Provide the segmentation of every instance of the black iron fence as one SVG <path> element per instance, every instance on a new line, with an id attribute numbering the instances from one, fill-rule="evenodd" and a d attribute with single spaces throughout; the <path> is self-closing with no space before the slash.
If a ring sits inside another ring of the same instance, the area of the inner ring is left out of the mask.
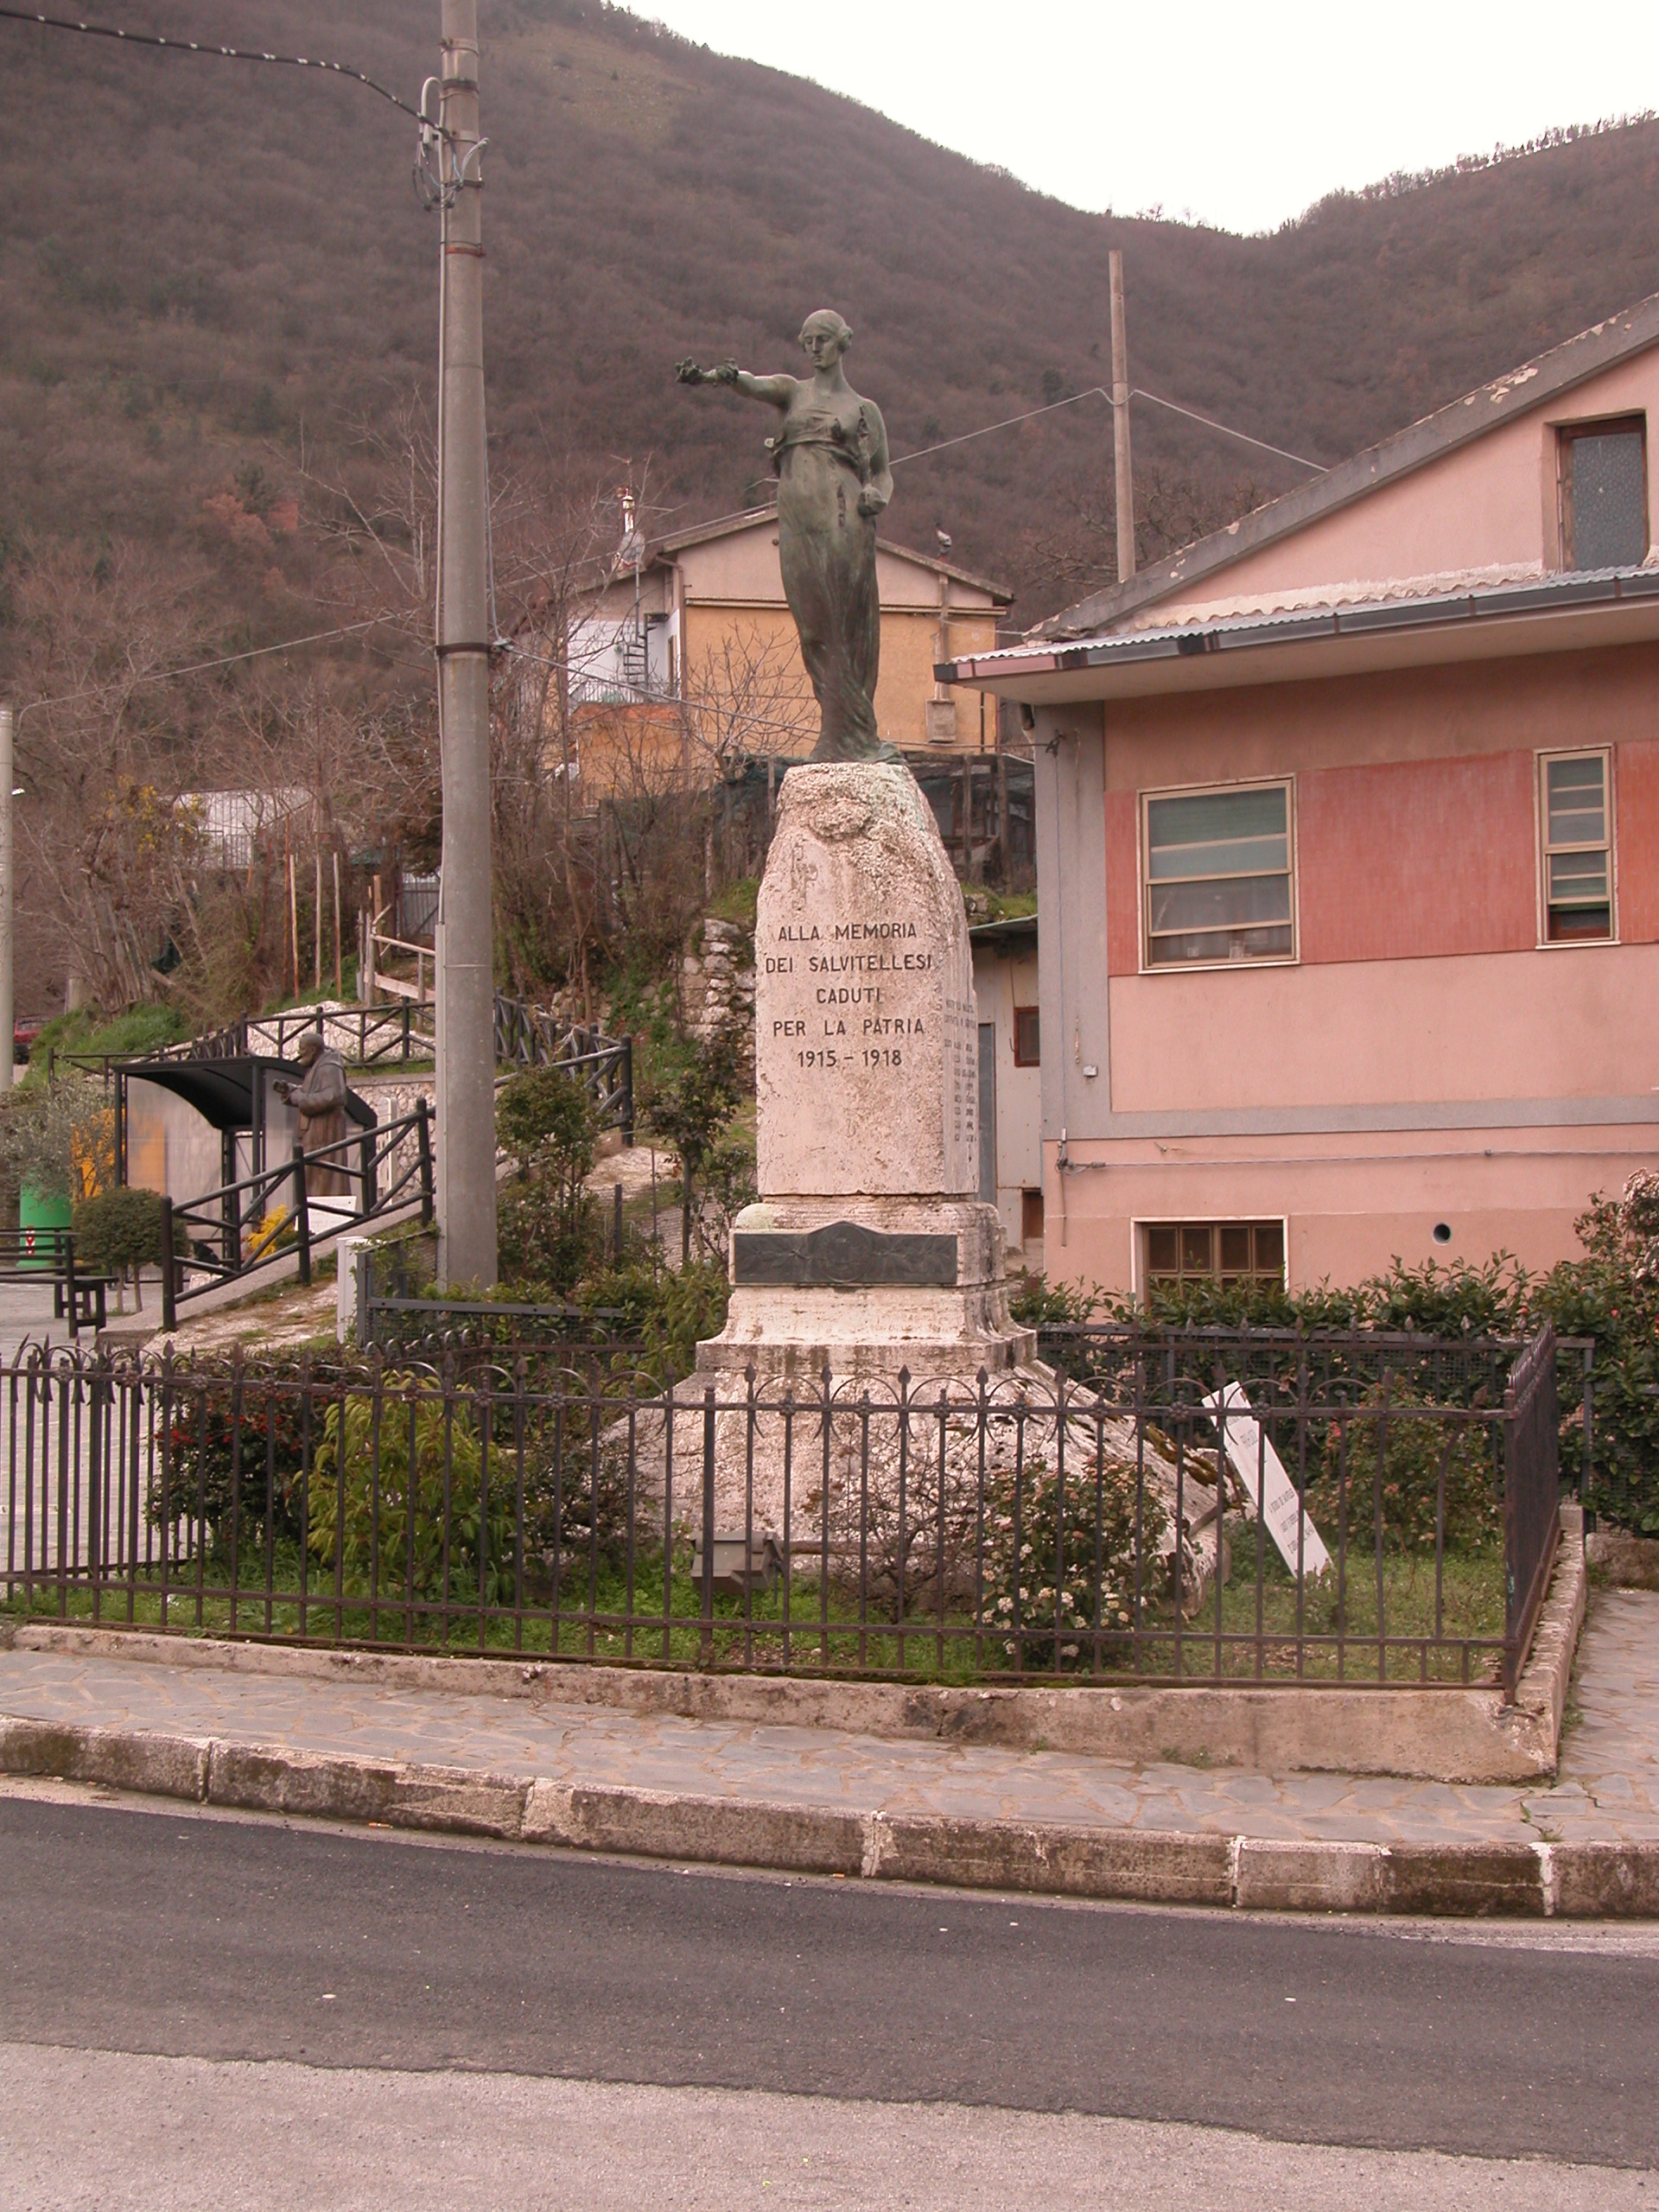
<path id="1" fill-rule="evenodd" d="M 1496 1397 L 1446 1403 L 1386 1360 L 1353 1388 L 1252 1392 L 1224 1363 L 1172 1392 L 1154 1347 L 1102 1387 L 1073 1380 L 926 1383 L 650 1388 L 620 1351 L 576 1363 L 557 1343 L 345 1366 L 213 1367 L 40 1356 L 0 1371 L 0 1412 L 9 1446 L 4 1596 L 14 1608 L 184 1631 L 717 1669 L 955 1680 L 1498 1685 L 1513 1694 L 1547 1585 L 1558 1522 L 1554 1346 L 1547 1332 L 1510 1362 Z"/>
<path id="2" fill-rule="evenodd" d="M 247 1019 L 237 1025 L 242 1039 L 241 1051 L 256 1051 L 282 1059 L 291 1058 L 302 1039 L 309 1034 L 336 1051 L 353 1067 L 368 1067 L 431 1059 L 435 1049 L 435 1011 L 430 1005 L 347 1007 L 327 1013 L 298 1009 L 269 1016 Z"/>
<path id="3" fill-rule="evenodd" d="M 1478 1337 L 1437 1338 L 1413 1331 L 1314 1330 L 1255 1325 L 1160 1325 L 1148 1321 L 1043 1325 L 1040 1332 L 1043 1357 L 1072 1377 L 1116 1395 L 1140 1374 L 1172 1402 L 1196 1402 L 1213 1388 L 1217 1366 L 1253 1395 L 1265 1393 L 1269 1402 L 1315 1398 L 1327 1404 L 1357 1400 L 1376 1388 L 1385 1370 L 1400 1384 L 1436 1402 L 1469 1406 L 1501 1400 L 1521 1345 L 1518 1341 Z"/>
<path id="4" fill-rule="evenodd" d="M 352 1298 L 357 1348 L 394 1364 L 415 1361 L 435 1373 L 447 1362 L 475 1364 L 505 1357 L 507 1360 L 592 1373 L 594 1360 L 622 1357 L 626 1372 L 631 1344 L 626 1312 L 619 1308 L 587 1306 L 567 1301 L 532 1302 L 500 1296 L 482 1299 L 429 1294 L 420 1287 L 429 1281 L 434 1254 L 423 1238 L 390 1241 L 357 1249 Z"/>
<path id="5" fill-rule="evenodd" d="M 563 1032 L 550 1015 L 497 995 L 495 1007 L 495 1056 L 498 1067 L 561 1067 L 585 1085 L 594 1103 L 601 1128 L 619 1128 L 627 1147 L 633 1144 L 635 1122 L 632 1039 L 611 1039 L 596 1027 L 580 1027 Z"/>

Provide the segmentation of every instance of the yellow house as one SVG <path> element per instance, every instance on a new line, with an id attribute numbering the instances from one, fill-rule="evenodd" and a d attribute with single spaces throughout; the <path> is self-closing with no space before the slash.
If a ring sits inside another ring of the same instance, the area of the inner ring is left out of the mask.
<path id="1" fill-rule="evenodd" d="M 565 637 L 563 702 L 585 797 L 614 779 L 623 754 L 637 753 L 664 769 L 673 761 L 694 779 L 748 757 L 802 758 L 817 741 L 818 717 L 783 590 L 775 511 L 769 506 L 696 527 L 649 543 L 628 539 L 612 578 L 582 601 Z M 1013 594 L 937 556 L 880 542 L 876 560 L 882 616 L 880 666 L 875 703 L 880 735 L 904 751 L 961 754 L 995 750 L 996 705 L 976 692 L 951 691 L 935 679 L 936 664 L 995 648 L 998 615 Z"/>

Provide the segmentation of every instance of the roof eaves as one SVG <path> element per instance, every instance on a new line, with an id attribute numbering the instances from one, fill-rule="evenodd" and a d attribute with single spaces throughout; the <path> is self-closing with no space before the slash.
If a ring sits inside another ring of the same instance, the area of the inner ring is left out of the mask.
<path id="1" fill-rule="evenodd" d="M 968 935 L 972 944 L 991 944 L 1035 939 L 1039 933 L 1039 916 L 1035 912 L 1025 915 L 1004 917 L 969 925 Z"/>
<path id="2" fill-rule="evenodd" d="M 1002 605 L 1011 604 L 1014 597 L 1012 590 L 989 579 L 928 554 L 887 538 L 878 540 L 879 550 L 914 562 L 930 570 L 985 592 Z"/>
<path id="3" fill-rule="evenodd" d="M 651 548 L 649 558 L 654 562 L 694 546 L 760 525 L 777 524 L 776 502 L 769 500 L 760 505 L 695 524 L 658 539 Z"/>
<path id="4" fill-rule="evenodd" d="M 1659 596 L 1659 569 L 1644 567 L 1566 575 L 1534 583 L 1363 604 L 1230 617 L 1205 625 L 1188 623 L 1042 646 L 1030 642 L 935 666 L 938 681 L 967 683 L 1020 672 L 1048 675 L 1361 635 L 1394 630 L 1422 630 L 1468 622 L 1546 615 L 1574 607 L 1642 601 Z"/>
<path id="5" fill-rule="evenodd" d="M 1249 554 L 1466 444 L 1480 435 L 1659 342 L 1659 299 L 1656 293 L 1344 461 L 1313 480 L 1119 584 L 1076 604 L 1033 629 L 1033 637 L 1071 638 L 1110 628 L 1128 614 L 1218 572 Z"/>

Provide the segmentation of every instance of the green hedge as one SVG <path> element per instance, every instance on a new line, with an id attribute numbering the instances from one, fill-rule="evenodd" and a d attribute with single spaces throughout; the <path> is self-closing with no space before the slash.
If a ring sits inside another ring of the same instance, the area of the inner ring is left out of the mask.
<path id="1" fill-rule="evenodd" d="M 1643 1535 L 1659 1535 L 1659 1178 L 1637 1175 L 1618 1198 L 1598 1198 L 1576 1225 L 1586 1256 L 1530 1275 L 1506 1252 L 1479 1267 L 1394 1264 L 1389 1272 L 1345 1289 L 1325 1283 L 1294 1294 L 1277 1285 L 1160 1287 L 1146 1307 L 1106 1294 L 1030 1281 L 1014 1301 L 1015 1317 L 1039 1328 L 1094 1320 L 1202 1326 L 1262 1326 L 1419 1332 L 1435 1338 L 1522 1338 L 1552 1320 L 1559 1336 L 1592 1341 L 1593 1465 L 1586 1501 L 1607 1522 Z M 1580 1486 L 1584 1460 L 1582 1356 L 1564 1351 L 1559 1376 L 1563 1482 Z"/>

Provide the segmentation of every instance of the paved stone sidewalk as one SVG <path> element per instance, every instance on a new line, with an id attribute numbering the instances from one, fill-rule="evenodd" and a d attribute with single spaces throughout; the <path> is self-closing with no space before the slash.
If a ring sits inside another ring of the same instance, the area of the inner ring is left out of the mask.
<path id="1" fill-rule="evenodd" d="M 1659 1840 L 1659 1592 L 1596 1591 L 1580 1650 L 1560 1777 L 1553 1787 L 1479 1786 L 1323 1774 L 1283 1776 L 1161 1764 L 1128 1767 L 1079 1756 L 915 1739 L 893 1741 L 828 1730 L 639 1715 L 531 1697 L 512 1698 L 16 1649 L 0 1652 L 0 1715 L 162 1732 L 316 1753 L 460 1767 L 565 1783 L 611 1786 L 804 1808 L 1051 1823 L 1090 1828 L 1393 1845 Z"/>

